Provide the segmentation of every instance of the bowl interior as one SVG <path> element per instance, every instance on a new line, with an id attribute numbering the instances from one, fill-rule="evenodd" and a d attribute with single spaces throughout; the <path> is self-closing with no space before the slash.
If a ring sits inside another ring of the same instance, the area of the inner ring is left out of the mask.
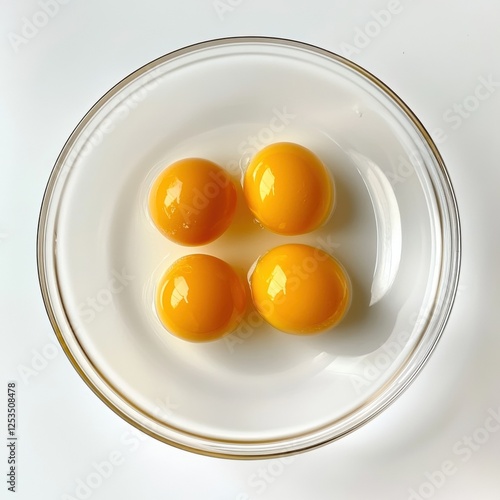
<path id="1" fill-rule="evenodd" d="M 335 55 L 295 42 L 265 39 L 231 39 L 201 44 L 160 58 L 122 81 L 96 104 L 71 135 L 53 170 L 42 209 L 39 238 L 39 268 L 45 302 L 60 340 L 78 371 L 106 403 L 139 428 L 172 444 L 204 453 L 228 456 L 270 456 L 301 450 L 335 439 L 359 426 L 384 408 L 414 377 L 438 340 L 451 308 L 458 276 L 459 252 L 458 220 L 452 189 L 441 159 L 424 129 L 399 99 L 368 73 Z M 153 305 L 153 291 L 159 275 L 177 258 L 188 253 L 208 253 L 227 260 L 244 276 L 255 259 L 269 248 L 289 242 L 307 243 L 324 249 L 344 263 L 353 283 L 353 303 L 346 319 L 334 330 L 310 337 L 286 335 L 269 326 L 251 309 L 237 331 L 221 340 L 205 344 L 186 343 L 167 333 L 157 319 Z M 293 141 L 308 147 L 320 157 L 335 178 L 337 204 L 333 216 L 321 229 L 303 236 L 285 237 L 272 234 L 254 223 L 241 197 L 241 176 L 252 155 L 263 146 L 276 141 Z M 149 220 L 146 203 L 150 182 L 169 162 L 192 156 L 208 158 L 226 169 L 239 186 L 239 203 L 234 224 L 215 242 L 195 249 L 178 246 L 164 238 Z"/>

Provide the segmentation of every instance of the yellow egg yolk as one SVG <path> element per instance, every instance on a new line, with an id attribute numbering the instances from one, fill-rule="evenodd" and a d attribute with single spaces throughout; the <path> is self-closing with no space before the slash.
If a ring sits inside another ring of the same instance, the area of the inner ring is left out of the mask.
<path id="1" fill-rule="evenodd" d="M 229 264 L 222 260 L 212 256 L 200 254 L 192 254 L 183 257 L 174 262 L 161 278 L 156 289 L 155 305 L 158 316 L 165 327 L 173 334 L 185 340 L 199 342 L 215 340 L 234 330 L 241 320 L 247 307 L 247 295 L 244 283 Z"/>
<path id="2" fill-rule="evenodd" d="M 173 163 L 158 176 L 151 189 L 149 199 L 149 211 L 152 219 L 158 229 L 167 237 L 178 244 L 191 246 L 206 244 L 218 238 L 229 227 L 235 212 L 237 197 L 235 185 L 226 172 L 216 164 L 202 158 L 187 158 Z"/>
<path id="3" fill-rule="evenodd" d="M 301 244 L 286 244 L 272 249 L 262 256 L 257 262 L 250 277 L 250 283 L 252 298 L 256 308 L 266 321 L 276 328 L 288 333 L 301 334 L 310 334 L 326 330 L 338 324 L 346 314 L 351 302 L 351 287 L 349 278 L 340 263 L 327 253 L 317 248 Z"/>
<path id="4" fill-rule="evenodd" d="M 266 228 L 276 233 L 286 235 L 296 235 L 311 232 L 323 224 L 328 218 L 332 210 L 334 198 L 334 189 L 332 180 L 320 159 L 308 149 L 298 144 L 283 142 L 269 145 L 257 153 L 252 159 L 245 174 L 243 183 L 244 193 L 248 206 L 256 219 Z"/>

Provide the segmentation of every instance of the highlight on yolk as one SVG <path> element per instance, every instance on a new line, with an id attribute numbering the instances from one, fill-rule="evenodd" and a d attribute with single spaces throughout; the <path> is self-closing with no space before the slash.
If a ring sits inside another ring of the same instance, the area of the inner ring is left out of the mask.
<path id="1" fill-rule="evenodd" d="M 282 331 L 295 334 L 310 334 L 320 332 L 335 326 L 342 320 L 350 306 L 351 298 L 351 286 L 349 277 L 339 262 L 323 250 L 303 244 L 286 244 L 272 249 L 262 256 L 256 263 L 249 279 L 253 301 L 257 310 L 269 324 Z"/>
<path id="2" fill-rule="evenodd" d="M 252 159 L 244 176 L 243 189 L 248 206 L 256 219 L 265 227 L 273 232 L 285 235 L 296 235 L 311 232 L 323 224 L 330 216 L 334 202 L 334 188 L 332 180 L 321 160 L 310 150 L 298 144 L 286 142 L 282 142 L 269 145 L 258 152 Z"/>
<path id="3" fill-rule="evenodd" d="M 155 304 L 158 317 L 165 327 L 173 334 L 185 340 L 196 342 L 210 341 L 220 338 L 234 330 L 241 320 L 247 308 L 247 295 L 244 283 L 229 264 L 222 260 L 209 255 L 199 254 L 192 254 L 180 258 L 171 265 L 160 279 L 156 291 Z"/>
<path id="4" fill-rule="evenodd" d="M 200 158 L 186 158 L 173 163 L 158 176 L 151 189 L 149 197 L 149 212 L 156 227 L 167 237 L 178 244 L 191 246 L 206 244 L 218 238 L 229 226 L 235 213 L 237 197 L 236 187 L 227 173 L 220 167 L 214 163 Z"/>

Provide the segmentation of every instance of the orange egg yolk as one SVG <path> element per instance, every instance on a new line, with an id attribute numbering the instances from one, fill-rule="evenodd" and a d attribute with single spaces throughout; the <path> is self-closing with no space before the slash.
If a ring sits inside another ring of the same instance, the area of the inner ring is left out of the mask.
<path id="1" fill-rule="evenodd" d="M 301 244 L 286 244 L 270 250 L 258 260 L 250 277 L 252 298 L 256 308 L 266 321 L 276 328 L 288 333 L 301 334 L 310 334 L 326 330 L 338 324 L 346 314 L 351 301 L 351 287 L 349 278 L 340 263 L 327 253 L 317 248 Z"/>
<path id="2" fill-rule="evenodd" d="M 222 260 L 212 256 L 200 254 L 192 254 L 183 257 L 174 262 L 161 278 L 157 286 L 155 302 L 157 313 L 164 326 L 173 334 L 185 340 L 199 342 L 215 340 L 234 330 L 241 320 L 246 310 L 247 304 L 247 295 L 244 283 L 229 264 Z"/>
<path id="3" fill-rule="evenodd" d="M 187 158 L 173 163 L 158 176 L 151 189 L 149 199 L 149 211 L 152 219 L 158 229 L 167 237 L 178 244 L 192 246 L 206 244 L 218 238 L 229 227 L 235 212 L 237 198 L 236 187 L 227 173 L 216 164 L 204 159 L 196 158 Z"/>
<path id="4" fill-rule="evenodd" d="M 256 219 L 266 228 L 276 233 L 286 235 L 296 235 L 311 232 L 323 224 L 328 218 L 332 210 L 334 198 L 334 188 L 332 180 L 321 160 L 307 148 L 294 143 L 282 142 L 269 145 L 261 150 L 252 158 L 244 177 L 244 193 L 248 206 Z"/>

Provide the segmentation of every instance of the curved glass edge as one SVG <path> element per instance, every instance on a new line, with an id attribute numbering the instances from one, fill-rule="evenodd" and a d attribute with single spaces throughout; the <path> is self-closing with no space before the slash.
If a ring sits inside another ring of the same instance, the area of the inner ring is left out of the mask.
<path id="1" fill-rule="evenodd" d="M 411 110 L 393 90 L 368 71 L 342 56 L 314 45 L 288 39 L 269 37 L 228 37 L 193 44 L 169 53 L 152 61 L 133 72 L 114 86 L 95 103 L 73 130 L 55 162 L 44 193 L 38 222 L 37 237 L 37 268 L 42 297 L 46 311 L 57 338 L 70 362 L 90 389 L 113 411 L 130 424 L 149 435 L 172 446 L 188 451 L 219 458 L 244 459 L 267 459 L 304 452 L 335 441 L 364 425 L 387 408 L 412 382 L 426 363 L 441 337 L 452 310 L 459 280 L 461 257 L 461 233 L 458 207 L 452 185 L 442 157 L 426 129 Z M 55 306 L 50 295 L 48 280 L 46 243 L 48 237 L 53 237 L 47 232 L 49 210 L 60 172 L 66 158 L 84 129 L 98 111 L 124 88 L 142 75 L 168 61 L 195 51 L 232 44 L 239 45 L 250 43 L 265 43 L 306 50 L 337 61 L 367 79 L 397 104 L 408 117 L 420 134 L 423 142 L 428 146 L 439 167 L 439 182 L 447 188 L 442 193 L 447 203 L 440 215 L 446 243 L 443 247 L 449 255 L 444 255 L 443 261 L 449 264 L 446 269 L 441 269 L 440 282 L 449 281 L 450 285 L 445 290 L 444 296 L 436 301 L 435 307 L 439 306 L 438 315 L 430 318 L 436 322 L 436 335 L 425 345 L 419 345 L 410 356 L 410 360 L 392 380 L 397 382 L 392 390 L 382 388 L 375 408 L 373 403 L 347 417 L 342 427 L 333 432 L 327 427 L 300 437 L 283 439 L 272 442 L 236 442 L 212 441 L 203 437 L 173 430 L 169 438 L 152 429 L 145 424 L 137 410 L 128 401 L 123 401 L 138 417 L 133 418 L 120 407 L 118 401 L 113 402 L 114 391 L 87 360 L 94 373 L 104 387 L 93 381 L 77 359 L 65 340 L 56 316 Z"/>

